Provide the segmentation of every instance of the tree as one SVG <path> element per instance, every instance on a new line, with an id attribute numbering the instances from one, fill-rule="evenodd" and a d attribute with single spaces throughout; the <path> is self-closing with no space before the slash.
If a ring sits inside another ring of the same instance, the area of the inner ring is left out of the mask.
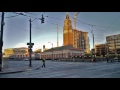
<path id="1" fill-rule="evenodd" d="M 90 53 L 88 53 L 83 56 L 86 56 L 86 58 L 92 58 L 92 54 Z"/>
<path id="2" fill-rule="evenodd" d="M 34 53 L 41 53 L 41 49 L 37 49 L 39 50 L 34 51 Z"/>

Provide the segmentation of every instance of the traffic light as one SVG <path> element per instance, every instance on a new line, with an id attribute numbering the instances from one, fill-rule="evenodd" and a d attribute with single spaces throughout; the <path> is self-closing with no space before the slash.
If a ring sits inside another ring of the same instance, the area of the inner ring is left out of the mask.
<path id="1" fill-rule="evenodd" d="M 42 14 L 41 24 L 42 23 L 44 23 L 44 18 Z"/>

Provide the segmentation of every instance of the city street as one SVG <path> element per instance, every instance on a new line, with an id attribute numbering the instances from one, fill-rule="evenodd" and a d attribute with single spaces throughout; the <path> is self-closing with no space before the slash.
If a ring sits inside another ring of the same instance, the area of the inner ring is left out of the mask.
<path id="1" fill-rule="evenodd" d="M 32 61 L 32 65 L 33 67 L 36 66 L 40 66 L 40 68 L 36 70 L 32 70 L 23 72 L 15 73 L 4 74 L 0 74 L 0 78 L 120 78 L 120 62 L 108 63 L 104 61 L 102 62 L 67 62 L 53 61 L 49 61 L 51 60 L 46 61 L 46 68 L 41 68 L 42 64 L 42 61 L 36 60 L 37 61 Z M 29 61 L 9 61 L 9 67 L 17 68 L 18 67 L 27 66 L 29 65 Z"/>

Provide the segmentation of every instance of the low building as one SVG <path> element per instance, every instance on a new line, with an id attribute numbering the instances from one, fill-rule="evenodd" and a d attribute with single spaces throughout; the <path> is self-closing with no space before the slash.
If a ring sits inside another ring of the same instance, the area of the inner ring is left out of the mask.
<path id="1" fill-rule="evenodd" d="M 63 46 L 49 49 L 41 53 L 41 59 L 44 58 L 49 59 L 53 59 L 51 58 L 55 59 L 66 58 L 71 58 L 77 56 L 83 56 L 85 54 L 83 49 L 74 48 L 72 45 L 67 45 L 69 46 Z"/>
<path id="2" fill-rule="evenodd" d="M 41 53 L 42 51 L 42 49 L 38 49 L 33 52 L 35 53 Z"/>
<path id="3" fill-rule="evenodd" d="M 107 44 L 99 44 L 95 45 L 95 55 L 98 56 L 102 56 L 100 55 L 104 56 L 107 55 L 108 49 Z"/>
<path id="4" fill-rule="evenodd" d="M 29 57 L 29 55 L 28 48 L 24 47 L 20 47 L 22 48 L 10 48 L 4 49 L 5 56 L 4 54 L 5 57 L 16 58 L 22 58 Z"/>

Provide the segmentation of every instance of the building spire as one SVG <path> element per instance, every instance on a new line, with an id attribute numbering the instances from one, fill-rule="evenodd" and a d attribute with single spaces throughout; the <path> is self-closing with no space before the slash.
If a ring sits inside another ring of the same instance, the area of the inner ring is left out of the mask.
<path id="1" fill-rule="evenodd" d="M 69 16 L 67 11 L 66 14 L 66 19 L 69 19 Z"/>

